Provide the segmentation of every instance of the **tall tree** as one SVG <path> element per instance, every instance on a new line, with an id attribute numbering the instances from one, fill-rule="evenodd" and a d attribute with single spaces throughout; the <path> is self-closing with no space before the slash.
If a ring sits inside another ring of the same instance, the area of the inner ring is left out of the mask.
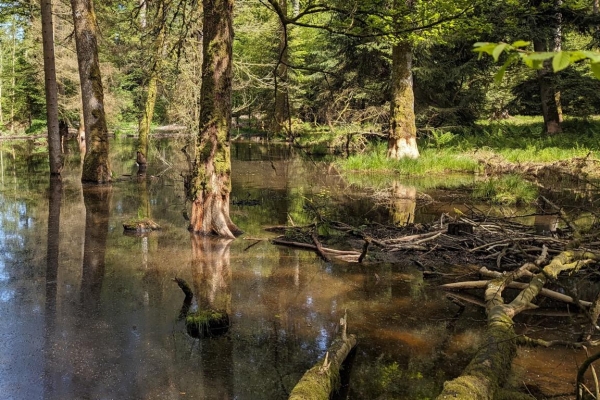
<path id="1" fill-rule="evenodd" d="M 62 168 L 61 145 L 58 116 L 58 90 L 56 77 L 54 47 L 54 33 L 52 12 L 53 8 L 51 0 L 41 0 L 42 31 L 44 62 L 45 88 L 49 154 L 50 171 L 52 175 L 59 175 Z"/>
<path id="2" fill-rule="evenodd" d="M 281 134 L 285 128 L 285 122 L 289 119 L 288 107 L 289 103 L 288 98 L 287 82 L 288 78 L 288 42 L 287 25 L 281 22 L 279 38 L 278 59 L 274 72 L 275 92 L 275 99 L 274 112 L 271 129 L 274 134 Z M 287 15 L 287 0 L 279 0 L 279 5 L 284 15 Z"/>
<path id="3" fill-rule="evenodd" d="M 196 154 L 191 179 L 188 183 L 188 196 L 192 202 L 192 209 L 190 221 L 190 230 L 196 233 L 205 234 L 213 233 L 225 237 L 234 238 L 240 231 L 229 217 L 229 201 L 231 189 L 231 170 L 230 147 L 232 76 L 233 0 L 203 0 L 203 54 L 202 81 L 200 103 L 200 124 L 196 147 Z"/>
<path id="4" fill-rule="evenodd" d="M 538 16 L 533 40 L 534 50 L 538 52 L 555 51 L 561 51 L 562 21 L 562 14 L 556 9 L 562 4 L 562 0 L 532 0 L 532 6 L 537 9 Z M 560 101 L 560 93 L 555 88 L 550 62 L 546 62 L 543 68 L 537 71 L 540 91 L 541 105 L 544 122 L 544 129 L 546 133 L 551 134 L 560 133 L 562 130 L 561 124 L 562 120 L 562 109 Z"/>
<path id="5" fill-rule="evenodd" d="M 96 23 L 96 18 L 92 0 L 71 0 L 71 4 L 75 30 L 75 36 L 81 88 L 86 139 L 86 150 L 82 173 L 82 182 L 107 183 L 111 181 L 111 170 L 109 158 L 109 147 L 108 134 L 104 106 L 104 99 L 98 54 Z"/>
<path id="6" fill-rule="evenodd" d="M 163 48 L 166 22 L 165 18 L 163 1 L 158 1 L 157 8 L 152 29 L 155 33 L 152 38 L 153 48 L 150 64 L 148 80 L 147 81 L 146 96 L 139 124 L 139 135 L 136 160 L 139 168 L 138 174 L 142 174 L 146 170 L 149 145 L 149 135 L 155 107 L 158 90 L 158 84 L 161 62 L 163 55 Z M 147 24 L 146 7 L 145 2 L 140 12 L 140 19 L 142 29 L 146 28 Z"/>

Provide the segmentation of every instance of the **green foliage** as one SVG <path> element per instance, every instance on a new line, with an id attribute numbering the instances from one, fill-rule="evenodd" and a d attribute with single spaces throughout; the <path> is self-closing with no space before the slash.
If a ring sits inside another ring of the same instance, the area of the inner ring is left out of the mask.
<path id="1" fill-rule="evenodd" d="M 31 125 L 25 130 L 26 134 L 37 135 L 41 134 L 45 132 L 46 132 L 47 128 L 46 120 L 41 120 L 37 119 L 32 121 Z"/>
<path id="2" fill-rule="evenodd" d="M 528 67 L 532 69 L 542 69 L 545 61 L 551 61 L 552 68 L 554 72 L 562 71 L 570 65 L 583 61 L 589 61 L 588 65 L 590 70 L 597 79 L 600 79 L 600 52 L 583 50 L 538 52 L 524 49 L 530 45 L 530 42 L 520 40 L 510 44 L 502 43 L 478 42 L 474 44 L 474 51 L 478 53 L 491 55 L 496 63 L 502 53 L 507 53 L 508 57 L 494 78 L 497 84 L 501 81 L 508 67 L 521 60 Z"/>
<path id="3" fill-rule="evenodd" d="M 475 199 L 486 201 L 496 204 L 509 205 L 529 204 L 537 199 L 538 195 L 537 187 L 519 175 L 511 174 L 503 176 L 491 178 L 485 181 L 476 184 L 473 193 Z"/>
<path id="4" fill-rule="evenodd" d="M 454 151 L 450 148 L 446 148 L 442 151 L 435 149 L 426 148 L 422 151 L 420 159 L 411 159 L 395 160 L 388 158 L 386 154 L 387 148 L 385 144 L 378 144 L 362 154 L 350 156 L 346 159 L 340 160 L 336 164 L 345 171 L 380 172 L 395 173 L 410 176 L 421 176 L 435 174 L 441 174 L 449 172 L 475 172 L 479 170 L 479 166 L 476 160 L 466 154 Z"/>

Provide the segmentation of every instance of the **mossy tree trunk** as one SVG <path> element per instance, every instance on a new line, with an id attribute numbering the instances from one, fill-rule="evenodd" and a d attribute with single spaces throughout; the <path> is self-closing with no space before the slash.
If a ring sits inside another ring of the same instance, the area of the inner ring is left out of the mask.
<path id="1" fill-rule="evenodd" d="M 240 232 L 229 216 L 229 201 L 231 189 L 231 170 L 230 147 L 232 73 L 232 43 L 233 37 L 232 16 L 233 0 L 203 0 L 203 57 L 200 120 L 200 125 L 196 148 L 196 155 L 191 180 L 188 187 L 188 195 L 192 202 L 192 209 L 190 221 L 190 231 L 202 234 L 215 234 L 222 237 L 233 238 Z"/>
<path id="2" fill-rule="evenodd" d="M 153 58 L 149 72 L 149 76 L 147 84 L 146 96 L 142 113 L 139 123 L 139 134 L 136 159 L 139 168 L 138 173 L 142 174 L 146 171 L 149 145 L 149 135 L 157 97 L 159 75 L 163 50 L 165 30 L 164 25 L 166 22 L 163 13 L 164 8 L 161 0 L 158 3 L 157 17 L 154 24 L 159 26 L 158 33 L 154 39 L 153 46 Z M 141 24 L 144 29 L 147 21 L 145 16 L 140 15 Z"/>
<path id="3" fill-rule="evenodd" d="M 419 153 L 416 140 L 416 130 L 414 106 L 413 78 L 412 73 L 412 49 L 411 44 L 405 41 L 401 41 L 393 46 L 392 51 L 391 96 L 390 123 L 388 145 L 388 157 L 393 159 L 412 158 L 414 159 L 419 157 Z"/>
<path id="4" fill-rule="evenodd" d="M 52 11 L 53 9 L 51 0 L 41 0 L 42 33 L 43 41 L 44 66 L 45 84 L 46 110 L 47 119 L 50 172 L 53 175 L 59 175 L 62 169 L 61 140 L 58 117 L 58 87 L 56 77 L 54 47 L 54 32 Z"/>
<path id="5" fill-rule="evenodd" d="M 111 181 L 111 170 L 109 158 L 109 147 L 108 134 L 103 101 L 103 89 L 98 56 L 96 27 L 97 23 L 92 0 L 71 0 L 71 4 L 74 22 L 74 32 L 76 44 L 81 89 L 86 141 L 86 149 L 82 172 L 82 182 L 97 183 L 107 183 Z"/>

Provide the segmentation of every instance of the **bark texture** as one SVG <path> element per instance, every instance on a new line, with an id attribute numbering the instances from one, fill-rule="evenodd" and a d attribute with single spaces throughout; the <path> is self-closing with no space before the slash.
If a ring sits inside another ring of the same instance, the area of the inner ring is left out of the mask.
<path id="1" fill-rule="evenodd" d="M 96 19 L 92 0 L 71 0 L 75 31 L 75 36 L 81 88 L 86 139 L 86 149 L 82 173 L 82 181 L 93 183 L 107 183 L 111 181 L 111 169 L 109 159 L 109 147 L 108 136 L 103 99 L 103 92 L 97 46 Z"/>
<path id="2" fill-rule="evenodd" d="M 53 8 L 51 0 L 41 0 L 42 33 L 43 43 L 45 85 L 46 108 L 48 136 L 50 173 L 53 175 L 60 175 L 62 168 L 61 141 L 58 117 L 58 89 L 56 77 L 54 46 L 54 33 L 52 12 Z"/>
<path id="3" fill-rule="evenodd" d="M 349 335 L 346 337 L 341 337 L 335 340 L 329 348 L 326 357 L 320 360 L 316 365 L 306 372 L 290 394 L 289 400 L 328 400 L 333 392 L 339 384 L 339 371 L 344 361 L 352 349 L 356 346 L 357 340 L 355 335 Z"/>
<path id="4" fill-rule="evenodd" d="M 153 60 L 150 68 L 145 102 L 139 124 L 139 135 L 136 160 L 139 168 L 138 174 L 142 174 L 146 171 L 149 143 L 149 135 L 155 107 L 158 91 L 158 80 L 161 63 L 165 33 L 164 28 L 165 21 L 160 20 L 164 18 L 164 10 L 162 2 L 158 2 L 157 19 L 156 23 L 161 26 L 154 40 L 153 47 Z M 146 27 L 145 2 L 143 8 L 140 12 L 140 20 L 142 24 L 142 28 Z M 143 18 L 141 14 L 142 10 L 144 13 Z"/>
<path id="5" fill-rule="evenodd" d="M 288 119 L 288 92 L 287 88 L 288 72 L 288 42 L 287 27 L 282 23 L 280 28 L 279 37 L 278 62 L 276 70 L 274 72 L 276 81 L 275 94 L 275 100 L 274 115 L 272 125 L 273 134 L 281 134 L 285 129 L 285 124 Z M 279 0 L 279 4 L 281 8 L 281 12 L 287 16 L 287 0 Z"/>
<path id="6" fill-rule="evenodd" d="M 388 157 L 396 159 L 409 158 L 419 158 L 419 153 L 416 141 L 416 131 L 414 107 L 413 77 L 412 74 L 412 49 L 409 43 L 405 42 L 401 42 L 394 45 L 392 51 L 392 67 L 391 82 L 392 86 L 388 151 Z"/>
<path id="7" fill-rule="evenodd" d="M 233 0 L 203 0 L 204 13 L 203 32 L 203 57 L 200 123 L 193 174 L 189 187 L 189 196 L 192 201 L 192 210 L 190 220 L 190 231 L 202 234 L 214 234 L 232 239 L 240 231 L 231 220 L 229 216 L 229 200 L 231 189 L 231 170 L 230 147 L 232 73 L 232 43 L 233 37 L 232 16 Z"/>

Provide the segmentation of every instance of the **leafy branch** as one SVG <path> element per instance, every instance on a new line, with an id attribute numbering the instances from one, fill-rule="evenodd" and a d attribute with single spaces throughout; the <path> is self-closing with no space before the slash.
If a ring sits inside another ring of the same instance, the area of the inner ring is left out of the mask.
<path id="1" fill-rule="evenodd" d="M 551 62 L 552 68 L 555 73 L 565 69 L 572 64 L 585 61 L 589 62 L 590 69 L 596 79 L 600 79 L 600 52 L 580 50 L 566 51 L 540 52 L 525 50 L 531 43 L 526 41 L 517 41 L 511 44 L 503 43 L 479 42 L 474 44 L 474 51 L 481 55 L 485 53 L 493 57 L 496 63 L 504 52 L 509 55 L 494 78 L 496 85 L 500 83 L 508 67 L 520 61 L 524 63 L 529 68 L 538 70 L 544 68 L 545 62 Z"/>

